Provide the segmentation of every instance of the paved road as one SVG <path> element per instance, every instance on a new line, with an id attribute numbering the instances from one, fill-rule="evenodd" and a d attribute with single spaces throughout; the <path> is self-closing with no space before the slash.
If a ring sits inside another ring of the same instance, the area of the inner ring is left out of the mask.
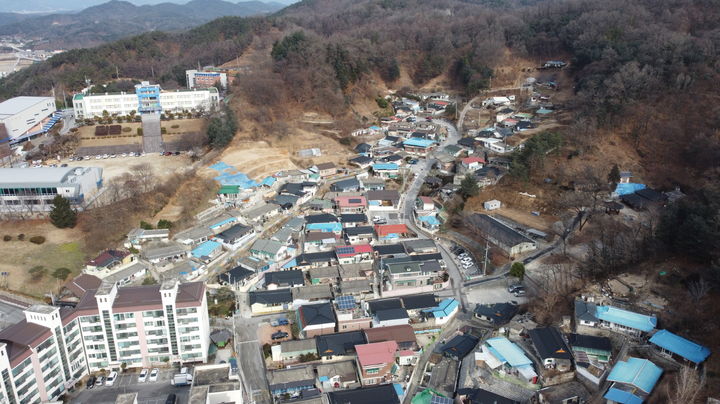
<path id="1" fill-rule="evenodd" d="M 266 373 L 265 363 L 261 347 L 258 340 L 258 329 L 260 324 L 265 321 L 270 321 L 270 316 L 264 316 L 251 318 L 247 318 L 239 314 L 235 318 L 234 334 L 235 336 L 235 348 L 240 362 L 239 366 L 239 370 L 247 401 L 253 401 L 257 404 L 270 404 L 272 400 L 269 394 Z M 275 317 L 284 317 L 284 315 L 275 315 Z"/>

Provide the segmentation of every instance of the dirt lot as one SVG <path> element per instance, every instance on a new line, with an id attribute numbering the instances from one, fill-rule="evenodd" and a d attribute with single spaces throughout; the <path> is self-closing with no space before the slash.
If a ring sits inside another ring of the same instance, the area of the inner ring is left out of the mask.
<path id="1" fill-rule="evenodd" d="M 103 181 L 106 182 L 125 173 L 133 166 L 140 164 L 149 164 L 157 176 L 164 178 L 186 168 L 190 165 L 190 158 L 184 154 L 176 156 L 168 156 L 148 155 L 137 157 L 120 157 L 97 160 L 95 159 L 79 161 L 62 161 L 72 167 L 79 166 L 84 166 L 101 167 L 103 170 Z"/>
<path id="2" fill-rule="evenodd" d="M 49 223 L 37 221 L 25 221 L 21 222 L 2 222 L 2 235 L 12 235 L 13 241 L 0 241 L 0 271 L 9 273 L 7 277 L 0 278 L 3 283 L 3 287 L 37 297 L 41 297 L 46 292 L 59 287 L 63 283 L 50 275 L 54 269 L 63 267 L 72 270 L 71 277 L 79 273 L 85 258 L 82 248 L 82 233 L 76 229 L 58 229 Z M 36 282 L 31 280 L 27 270 L 36 266 L 44 266 L 48 272 L 40 281 Z M 38 235 L 46 238 L 45 243 L 38 245 L 28 242 L 29 238 Z M 19 241 L 16 237 L 20 234 L 25 234 L 25 241 Z"/>
<path id="3" fill-rule="evenodd" d="M 276 344 L 283 341 L 291 340 L 292 336 L 291 325 L 273 327 L 268 324 L 262 324 L 258 329 L 258 340 L 261 345 L 268 344 Z M 271 335 L 279 331 L 284 331 L 289 335 L 286 338 L 277 340 L 272 340 Z"/>

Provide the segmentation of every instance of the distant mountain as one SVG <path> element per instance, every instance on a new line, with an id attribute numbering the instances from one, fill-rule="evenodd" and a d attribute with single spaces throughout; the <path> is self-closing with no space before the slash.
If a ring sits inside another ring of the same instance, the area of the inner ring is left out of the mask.
<path id="1" fill-rule="evenodd" d="M 39 16 L 31 16 L 15 14 L 8 14 L 9 23 L 0 24 L 0 35 L 23 35 L 30 38 L 42 39 L 45 47 L 67 49 L 94 46 L 121 38 L 149 31 L 161 31 L 168 32 L 185 30 L 223 16 L 248 16 L 272 13 L 284 7 L 281 3 L 266 3 L 259 1 L 250 1 L 235 3 L 222 0 L 193 0 L 185 4 L 165 3 L 137 6 L 127 1 L 114 0 L 109 2 L 87 8 L 77 13 L 54 14 Z"/>
<path id="2" fill-rule="evenodd" d="M 62 1 L 56 0 L 2 0 L 0 3 L 0 14 L 5 13 L 52 13 L 74 11 L 79 11 L 86 8 L 102 4 L 106 0 L 66 0 Z M 155 5 L 167 2 L 176 3 L 183 3 L 183 0 L 133 0 L 130 2 L 138 6 L 145 5 Z M 278 0 L 276 2 L 286 6 L 295 2 L 298 0 Z M 0 20 L 0 25 L 4 23 Z"/>
<path id="3" fill-rule="evenodd" d="M 33 17 L 32 15 L 15 13 L 9 12 L 0 12 L 0 26 L 4 25 L 18 22 Z"/>

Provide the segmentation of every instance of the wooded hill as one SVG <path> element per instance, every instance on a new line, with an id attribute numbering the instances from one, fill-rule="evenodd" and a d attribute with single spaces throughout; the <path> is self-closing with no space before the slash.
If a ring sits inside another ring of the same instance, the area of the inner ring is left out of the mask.
<path id="1" fill-rule="evenodd" d="M 258 1 L 249 1 L 237 3 L 221 0 L 192 0 L 185 4 L 165 3 L 154 5 L 137 6 L 127 1 L 112 0 L 106 3 L 90 7 L 76 13 L 53 14 L 40 16 L 8 13 L 0 13 L 0 35 L 20 35 L 27 38 L 40 38 L 44 47 L 54 49 L 70 49 L 95 46 L 126 37 L 150 31 L 183 31 L 223 16 L 247 16 L 260 15 L 275 12 L 284 6 L 278 3 L 266 3 Z"/>

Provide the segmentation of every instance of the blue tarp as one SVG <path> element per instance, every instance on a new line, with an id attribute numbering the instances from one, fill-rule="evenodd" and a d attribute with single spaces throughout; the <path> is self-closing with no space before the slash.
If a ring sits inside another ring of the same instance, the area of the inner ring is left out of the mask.
<path id="1" fill-rule="evenodd" d="M 266 177 L 266 178 L 262 180 L 261 184 L 265 186 L 272 186 L 276 181 L 276 179 L 275 178 L 270 176 L 271 177 Z"/>
<path id="2" fill-rule="evenodd" d="M 220 175 L 213 178 L 222 185 L 236 185 L 243 189 L 248 189 L 256 187 L 259 185 L 256 181 L 252 180 L 245 174 L 240 172 L 235 168 L 223 162 L 218 162 L 218 163 L 211 165 L 210 168 L 220 173 Z"/>
<path id="3" fill-rule="evenodd" d="M 214 229 L 222 226 L 229 223 L 233 223 L 237 221 L 237 219 L 233 217 L 234 218 L 228 218 L 216 223 L 209 226 L 212 229 Z"/>
<path id="4" fill-rule="evenodd" d="M 421 147 L 425 148 L 429 147 L 437 142 L 433 140 L 429 139 L 415 138 L 411 138 L 404 141 L 402 145 L 416 147 Z"/>
<path id="5" fill-rule="evenodd" d="M 292 268 L 297 266 L 297 263 L 296 258 L 294 258 L 292 259 L 282 266 L 283 269 Z"/>
<path id="6" fill-rule="evenodd" d="M 398 170 L 398 165 L 394 163 L 377 163 L 372 165 L 373 170 L 377 171 L 380 170 Z"/>
<path id="7" fill-rule="evenodd" d="M 710 350 L 706 347 L 700 345 L 670 332 L 666 330 L 660 330 L 651 337 L 649 341 L 657 346 L 680 356 L 694 363 L 698 364 L 704 361 L 710 354 Z"/>
<path id="8" fill-rule="evenodd" d="M 639 190 L 646 188 L 645 184 L 631 183 L 619 183 L 616 188 L 615 193 L 621 196 L 634 193 Z"/>

